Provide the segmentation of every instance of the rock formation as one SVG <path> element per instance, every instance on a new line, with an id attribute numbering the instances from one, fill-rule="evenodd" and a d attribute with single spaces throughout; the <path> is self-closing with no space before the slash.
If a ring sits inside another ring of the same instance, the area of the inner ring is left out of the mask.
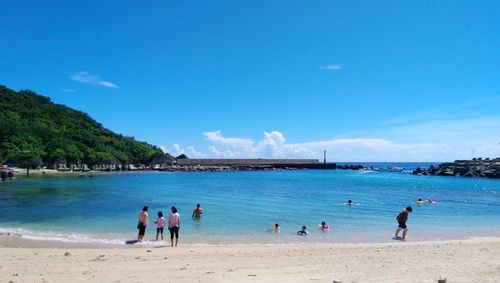
<path id="1" fill-rule="evenodd" d="M 500 178 L 500 158 L 491 159 L 487 158 L 484 159 L 480 158 L 474 158 L 471 160 L 456 160 L 453 162 L 448 162 L 440 164 L 437 168 L 431 165 L 428 169 L 422 169 L 418 167 L 412 173 L 416 175 L 428 175 L 451 176 L 477 177 L 496 178 Z"/>

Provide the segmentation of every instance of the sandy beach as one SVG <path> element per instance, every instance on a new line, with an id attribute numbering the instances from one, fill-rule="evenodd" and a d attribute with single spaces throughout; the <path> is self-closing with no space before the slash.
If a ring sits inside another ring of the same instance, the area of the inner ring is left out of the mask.
<path id="1" fill-rule="evenodd" d="M 29 177 L 53 176 L 67 176 L 76 175 L 74 176 L 83 175 L 88 175 L 92 174 L 101 173 L 102 172 L 94 171 L 83 172 L 77 171 L 60 171 L 52 169 L 30 169 L 29 172 Z M 27 169 L 17 168 L 15 168 L 13 172 L 14 174 L 14 179 L 24 178 L 27 177 Z"/>
<path id="2" fill-rule="evenodd" d="M 210 247 L 172 247 L 160 245 L 154 248 L 137 245 L 133 248 L 15 248 L 3 246 L 0 250 L 0 282 L 212 282 L 436 282 L 440 278 L 447 278 L 447 282 L 500 282 L 500 238 L 477 238 L 465 240 L 414 242 L 398 242 L 378 244 L 310 244 L 302 246 Z"/>

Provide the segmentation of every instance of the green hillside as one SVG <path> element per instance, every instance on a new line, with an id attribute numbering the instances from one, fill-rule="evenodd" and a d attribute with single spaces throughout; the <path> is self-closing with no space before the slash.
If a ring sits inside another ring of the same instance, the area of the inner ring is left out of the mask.
<path id="1" fill-rule="evenodd" d="M 0 163 L 12 164 L 19 166 L 26 166 L 51 165 L 55 163 L 84 163 L 89 165 L 100 164 L 148 164 L 154 159 L 171 159 L 170 155 L 166 155 L 157 147 L 144 142 L 137 141 L 132 137 L 125 137 L 107 129 L 84 113 L 62 105 L 52 103 L 50 98 L 39 95 L 32 91 L 24 90 L 17 92 L 6 87 L 0 85 Z"/>

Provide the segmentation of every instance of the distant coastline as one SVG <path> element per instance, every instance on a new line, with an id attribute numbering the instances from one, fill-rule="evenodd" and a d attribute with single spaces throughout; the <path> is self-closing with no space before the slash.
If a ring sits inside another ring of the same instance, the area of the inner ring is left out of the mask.
<path id="1" fill-rule="evenodd" d="M 389 172 L 407 172 L 414 175 L 445 176 L 480 177 L 491 178 L 500 178 L 500 158 L 490 159 L 475 158 L 471 160 L 457 160 L 453 162 L 437 163 L 432 163 L 426 168 L 420 165 L 412 168 L 403 168 L 408 164 L 413 164 L 412 162 L 390 163 L 379 162 L 359 163 L 323 163 L 316 159 L 190 159 L 184 155 L 180 158 L 169 159 L 168 162 L 149 164 L 124 165 L 120 164 L 101 164 L 90 167 L 84 164 L 61 164 L 52 168 L 41 168 L 33 169 L 4 167 L 0 169 L 2 180 L 8 179 L 7 172 L 13 172 L 16 178 L 28 175 L 44 176 L 71 175 L 78 174 L 83 177 L 92 176 L 93 174 L 117 172 L 157 171 L 166 172 L 227 172 L 250 171 L 274 171 L 311 169 L 316 170 L 355 170 Z M 404 167 L 387 166 L 387 164 L 399 165 Z"/>

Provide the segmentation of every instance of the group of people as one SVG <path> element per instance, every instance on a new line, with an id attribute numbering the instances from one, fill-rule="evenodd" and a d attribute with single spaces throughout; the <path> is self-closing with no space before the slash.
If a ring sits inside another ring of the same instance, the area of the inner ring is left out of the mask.
<path id="1" fill-rule="evenodd" d="M 327 231 L 330 229 L 330 226 L 325 223 L 327 222 L 323 221 L 322 220 L 321 224 L 318 224 L 318 230 Z M 309 233 L 306 226 L 302 226 L 302 227 L 299 231 L 295 232 L 300 236 L 305 236 L 309 234 Z M 275 233 L 279 233 L 281 232 L 281 228 L 279 224 L 277 222 L 272 228 L 268 229 L 270 231 Z"/>
<path id="2" fill-rule="evenodd" d="M 408 219 L 409 214 L 413 211 L 411 206 L 408 206 L 399 213 L 396 219 L 398 223 L 398 227 L 395 233 L 395 239 L 401 239 L 405 241 L 408 230 L 406 223 Z M 305 236 L 309 234 L 306 226 L 302 226 L 302 228 L 295 233 L 300 236 Z M 324 231 L 330 230 L 330 226 L 323 221 L 321 224 L 318 224 L 318 229 Z M 276 233 L 280 233 L 280 226 L 277 222 L 270 230 Z M 353 204 L 352 200 L 347 200 L 346 205 L 350 206 Z M 398 237 L 402 230 L 402 238 Z M 435 203 L 436 202 L 431 200 L 427 202 Z"/>
<path id="3" fill-rule="evenodd" d="M 302 226 L 301 230 L 298 230 L 296 233 L 297 235 L 302 236 L 307 236 L 309 233 L 306 226 Z M 330 230 L 330 226 L 325 223 L 324 221 L 320 223 L 322 224 L 318 224 L 318 230 L 325 231 L 326 231 Z"/>
<path id="4" fill-rule="evenodd" d="M 322 224 L 318 224 L 318 230 L 325 231 L 326 231 L 330 230 L 330 226 L 325 223 L 324 221 L 320 223 Z M 302 227 L 299 231 L 295 232 L 300 236 L 305 236 L 309 234 L 309 233 L 306 226 L 302 226 Z M 353 204 L 352 200 L 350 199 L 348 200 L 347 200 L 345 204 L 348 206 L 352 206 Z M 277 229 L 279 233 L 279 225 L 277 224 L 275 224 L 274 230 L 276 230 Z"/>
<path id="5" fill-rule="evenodd" d="M 181 224 L 180 215 L 176 207 L 172 205 L 170 214 L 168 217 L 168 223 L 166 223 L 164 216 L 162 211 L 158 211 L 156 220 L 151 221 L 156 225 L 156 238 L 157 242 L 160 236 L 163 241 L 163 233 L 165 225 L 168 224 L 168 228 L 170 233 L 171 245 L 174 246 L 174 236 L 175 238 L 175 247 L 178 244 L 179 232 Z M 138 242 L 142 241 L 144 237 L 146 229 L 149 223 L 148 216 L 148 206 L 144 206 L 139 215 L 139 217 L 137 229 L 139 230 L 138 235 Z M 197 218 L 201 217 L 202 213 L 202 209 L 198 203 L 197 206 L 193 212 L 193 217 Z"/>
<path id="6" fill-rule="evenodd" d="M 170 232 L 171 245 L 174 246 L 174 236 L 175 238 L 175 246 L 177 246 L 178 242 L 180 226 L 180 216 L 176 207 L 172 205 L 171 212 L 168 218 L 168 228 Z M 400 212 L 396 218 L 398 223 L 398 227 L 395 233 L 395 238 L 405 240 L 408 230 L 406 223 L 408 219 L 409 214 L 413 211 L 411 206 L 408 206 Z M 139 215 L 139 219 L 137 229 L 139 229 L 138 236 L 138 242 L 142 242 L 148 223 L 148 206 L 144 206 Z M 162 211 L 158 211 L 156 220 L 152 221 L 156 226 L 157 231 L 156 240 L 158 240 L 160 235 L 162 241 L 163 239 L 163 231 L 166 223 Z M 192 216 L 195 220 L 201 218 L 203 211 L 200 204 L 197 204 L 195 209 L 193 211 Z M 331 227 L 324 221 L 318 224 L 318 229 L 324 231 L 328 231 Z M 300 236 L 305 236 L 309 234 L 305 225 L 300 230 L 295 233 Z M 280 224 L 276 223 L 269 231 L 276 233 L 280 233 L 281 229 Z M 352 206 L 352 200 L 347 200 L 346 205 Z M 402 238 L 398 237 L 402 230 Z"/>

